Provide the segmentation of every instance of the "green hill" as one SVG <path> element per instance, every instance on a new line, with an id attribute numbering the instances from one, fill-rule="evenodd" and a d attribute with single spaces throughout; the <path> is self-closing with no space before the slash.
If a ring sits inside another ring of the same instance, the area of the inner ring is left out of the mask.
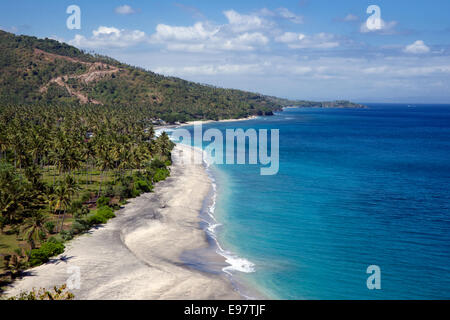
<path id="1" fill-rule="evenodd" d="M 215 120 L 246 117 L 252 115 L 271 115 L 273 111 L 289 105 L 325 107 L 356 107 L 360 106 L 346 101 L 342 103 L 332 102 L 328 103 L 304 101 L 292 101 L 239 90 L 218 88 L 187 81 L 177 78 L 164 76 L 136 67 L 124 64 L 105 56 L 88 54 L 70 45 L 49 39 L 40 39 L 28 36 L 18 36 L 0 30 L 0 104 L 18 105 L 39 104 L 53 105 L 62 104 L 86 104 L 116 106 L 132 106 L 150 110 L 152 117 L 161 118 L 169 122 L 202 119 L 211 119 Z"/>
<path id="2" fill-rule="evenodd" d="M 0 49 L 2 53 L 0 57 L 0 102 L 4 104 L 19 104 L 42 103 L 48 104 L 71 103 L 109 105 L 130 105 L 150 108 L 156 117 L 160 117 L 166 120 L 219 119 L 232 118 L 268 114 L 281 106 L 262 95 L 238 90 L 225 89 L 202 85 L 177 78 L 164 76 L 122 63 L 104 56 L 87 54 L 79 49 L 57 41 L 26 36 L 17 36 L 0 30 Z"/>

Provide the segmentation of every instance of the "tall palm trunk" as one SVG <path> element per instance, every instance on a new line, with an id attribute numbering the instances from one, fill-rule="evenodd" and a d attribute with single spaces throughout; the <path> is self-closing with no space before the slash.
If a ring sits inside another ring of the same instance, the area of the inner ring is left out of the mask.
<path id="1" fill-rule="evenodd" d="M 100 182 L 99 189 L 97 197 L 100 197 L 102 186 L 103 180 L 103 176 L 104 172 L 102 171 L 101 170 L 100 178 Z"/>
<path id="2" fill-rule="evenodd" d="M 62 231 L 65 218 L 66 208 L 65 208 L 63 212 L 63 215 L 62 220 L 60 226 L 59 232 L 60 232 Z"/>

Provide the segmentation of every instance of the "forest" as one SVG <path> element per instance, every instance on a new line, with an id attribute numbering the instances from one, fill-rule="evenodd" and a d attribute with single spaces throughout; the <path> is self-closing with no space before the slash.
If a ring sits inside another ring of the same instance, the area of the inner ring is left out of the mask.
<path id="1" fill-rule="evenodd" d="M 99 224 L 103 224 L 115 216 L 114 211 L 126 203 L 126 199 L 138 196 L 143 193 L 152 191 L 154 184 L 170 176 L 171 152 L 174 145 L 166 134 L 155 137 L 148 109 L 98 106 L 46 105 L 20 106 L 0 106 L 0 278 L 3 285 L 20 275 L 23 270 L 47 262 L 50 258 L 63 252 L 65 242 Z"/>

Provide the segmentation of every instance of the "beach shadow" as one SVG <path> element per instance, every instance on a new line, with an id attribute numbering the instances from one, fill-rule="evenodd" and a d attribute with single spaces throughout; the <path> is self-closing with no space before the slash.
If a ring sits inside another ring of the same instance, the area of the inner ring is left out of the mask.
<path id="1" fill-rule="evenodd" d="M 67 257 L 69 256 L 63 255 L 58 258 L 54 259 L 50 259 L 47 263 L 51 264 L 55 264 L 56 265 L 62 262 L 65 263 L 66 263 L 73 258 L 73 256 Z"/>
<path id="2" fill-rule="evenodd" d="M 15 279 L 21 279 L 25 277 L 37 276 L 35 275 L 37 274 L 33 271 L 29 270 L 30 271 L 22 271 L 18 277 Z"/>

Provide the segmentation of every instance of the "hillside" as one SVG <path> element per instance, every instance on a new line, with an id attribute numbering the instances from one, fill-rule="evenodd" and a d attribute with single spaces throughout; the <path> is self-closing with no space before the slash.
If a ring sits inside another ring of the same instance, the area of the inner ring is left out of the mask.
<path id="1" fill-rule="evenodd" d="M 0 104 L 45 104 L 49 105 L 64 104 L 85 104 L 141 107 L 151 111 L 152 117 L 161 118 L 169 122 L 202 119 L 221 119 L 246 117 L 252 115 L 271 115 L 274 110 L 279 110 L 284 106 L 355 107 L 360 106 L 347 102 L 343 104 L 302 101 L 292 101 L 239 90 L 218 88 L 187 81 L 177 78 L 164 76 L 139 68 L 124 64 L 105 56 L 88 54 L 70 45 L 49 39 L 40 39 L 28 36 L 18 36 L 0 30 Z"/>
<path id="2" fill-rule="evenodd" d="M 20 104 L 41 103 L 50 104 L 71 103 L 107 105 L 136 105 L 149 108 L 154 111 L 154 115 L 170 121 L 175 119 L 183 121 L 202 118 L 215 119 L 243 117 L 250 115 L 271 113 L 272 110 L 279 109 L 279 105 L 261 95 L 238 90 L 224 89 L 207 86 L 171 77 L 167 77 L 121 63 L 108 57 L 87 54 L 69 45 L 48 39 L 39 39 L 27 36 L 17 36 L 0 30 L 0 49 L 2 53 L 0 57 L 0 102 L 4 104 Z"/>

